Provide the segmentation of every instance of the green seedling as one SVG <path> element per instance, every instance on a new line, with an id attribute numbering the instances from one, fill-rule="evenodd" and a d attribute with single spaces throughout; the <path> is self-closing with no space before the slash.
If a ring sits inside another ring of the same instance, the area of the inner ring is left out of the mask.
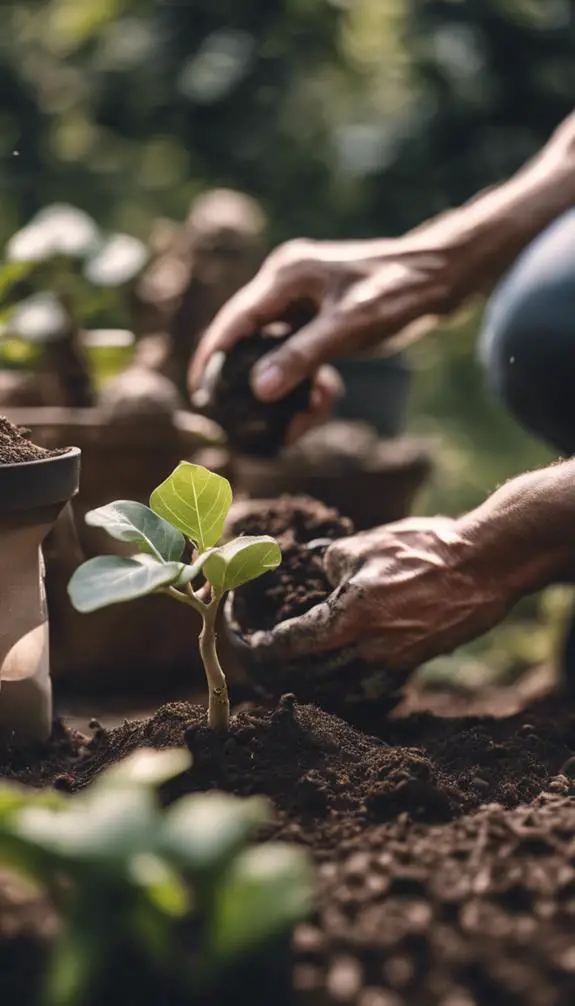
<path id="1" fill-rule="evenodd" d="M 269 803 L 257 797 L 245 799 L 218 792 L 185 796 L 167 809 L 162 809 L 157 788 L 190 768 L 192 760 L 187 750 L 140 750 L 101 775 L 97 781 L 76 795 L 19 788 L 8 783 L 0 784 L 0 864 L 35 882 L 49 896 L 62 922 L 46 974 L 45 1006 L 82 1006 L 93 999 L 94 989 L 103 990 L 117 963 L 128 950 L 166 986 L 178 989 L 191 1004 L 215 986 L 222 970 L 243 962 L 278 940 L 287 940 L 294 925 L 308 914 L 312 889 L 311 865 L 303 851 L 281 843 L 249 844 L 269 818 Z"/>
<path id="2" fill-rule="evenodd" d="M 218 658 L 215 631 L 218 609 L 225 593 L 277 567 L 281 561 L 280 547 L 273 538 L 266 536 L 241 536 L 218 546 L 232 501 L 232 491 L 228 480 L 200 466 L 183 461 L 152 494 L 149 507 L 134 501 L 118 501 L 88 512 L 85 519 L 89 525 L 103 528 L 115 539 L 135 545 L 140 553 L 130 558 L 110 555 L 91 558 L 76 570 L 67 588 L 72 602 L 77 611 L 87 612 L 154 593 L 163 593 L 200 613 L 203 623 L 199 645 L 209 691 L 208 722 L 213 729 L 227 729 L 229 717 L 229 703 L 226 679 Z M 187 538 L 193 544 L 194 553 L 190 564 L 182 560 Z M 201 574 L 206 580 L 205 586 L 195 591 L 193 585 Z"/>

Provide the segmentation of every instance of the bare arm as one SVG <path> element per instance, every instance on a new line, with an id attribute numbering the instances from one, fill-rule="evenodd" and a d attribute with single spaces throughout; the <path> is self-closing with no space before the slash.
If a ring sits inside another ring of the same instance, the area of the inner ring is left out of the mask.
<path id="1" fill-rule="evenodd" d="M 457 522 L 462 538 L 473 546 L 477 578 L 498 576 L 510 598 L 524 596 L 555 582 L 571 582 L 575 574 L 575 458 L 539 470 L 527 473 L 513 479 L 501 487 L 480 506 Z"/>
<path id="2" fill-rule="evenodd" d="M 313 303 L 317 315 L 276 351 L 264 357 L 252 374 L 255 393 L 264 400 L 276 400 L 336 356 L 364 351 L 386 343 L 395 347 L 429 328 L 429 321 L 452 311 L 471 295 L 488 289 L 538 233 L 564 211 L 575 204 L 575 114 L 556 131 L 541 152 L 510 180 L 476 197 L 472 202 L 426 223 L 400 238 L 349 242 L 318 242 L 299 240 L 284 245 L 270 255 L 255 278 L 224 307 L 202 339 L 190 375 L 191 389 L 198 388 L 207 361 L 214 352 L 224 351 L 265 324 L 284 316 L 295 303 L 304 299 Z"/>

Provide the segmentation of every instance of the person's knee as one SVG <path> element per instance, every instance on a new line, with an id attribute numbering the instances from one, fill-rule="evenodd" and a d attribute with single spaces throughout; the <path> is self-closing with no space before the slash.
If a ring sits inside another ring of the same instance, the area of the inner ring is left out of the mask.
<path id="1" fill-rule="evenodd" d="M 558 221 L 527 250 L 495 291 L 488 305 L 479 344 L 479 355 L 490 387 L 506 406 L 527 429 L 563 450 L 575 442 L 575 406 L 571 389 L 575 375 L 575 213 L 569 213 Z"/>

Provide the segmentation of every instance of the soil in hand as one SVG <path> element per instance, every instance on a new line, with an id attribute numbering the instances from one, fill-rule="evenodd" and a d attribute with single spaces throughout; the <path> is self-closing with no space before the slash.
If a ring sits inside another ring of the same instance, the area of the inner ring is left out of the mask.
<path id="1" fill-rule="evenodd" d="M 233 533 L 270 534 L 279 541 L 283 561 L 277 569 L 239 588 L 234 595 L 233 614 L 239 630 L 249 644 L 252 634 L 260 630 L 271 630 L 279 622 L 301 615 L 316 605 L 326 601 L 333 589 L 324 571 L 323 556 L 330 542 L 354 533 L 353 523 L 336 511 L 306 497 L 280 497 L 276 502 L 251 503 L 251 513 L 247 506 L 232 528 Z M 378 723 L 399 701 L 404 678 L 370 667 L 346 650 L 308 655 L 296 662 L 276 663 L 269 667 L 251 659 L 248 652 L 243 654 L 245 671 L 261 694 L 277 696 L 287 691 L 293 691 L 301 701 L 314 703 L 368 729 L 371 723 Z"/>
<path id="2" fill-rule="evenodd" d="M 265 403 L 256 398 L 251 388 L 250 377 L 252 369 L 261 357 L 273 351 L 300 326 L 281 322 L 250 337 L 240 340 L 226 356 L 211 388 L 205 410 L 225 430 L 231 448 L 239 453 L 264 458 L 271 458 L 277 455 L 285 445 L 288 428 L 295 415 L 308 410 L 312 382 L 306 380 L 277 402 Z"/>
<path id="3" fill-rule="evenodd" d="M 48 450 L 33 444 L 29 438 L 29 431 L 15 426 L 5 416 L 0 416 L 0 465 L 7 465 L 46 459 L 61 454 L 62 449 Z"/>

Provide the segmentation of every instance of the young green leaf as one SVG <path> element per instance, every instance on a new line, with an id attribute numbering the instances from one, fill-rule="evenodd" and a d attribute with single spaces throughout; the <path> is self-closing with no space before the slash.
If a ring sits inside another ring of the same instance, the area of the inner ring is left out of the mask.
<path id="1" fill-rule="evenodd" d="M 150 505 L 153 511 L 178 529 L 192 541 L 201 552 L 215 545 L 222 535 L 225 521 L 232 502 L 232 491 L 228 480 L 201 466 L 182 461 L 168 478 L 155 489 L 150 498 Z"/>
<path id="2" fill-rule="evenodd" d="M 294 924 L 304 919 L 310 910 L 313 887 L 313 875 L 308 858 L 302 850 L 279 843 L 269 843 L 262 846 L 251 848 L 240 854 L 222 876 L 214 911 L 211 950 L 217 960 L 227 962 L 253 950 L 260 944 L 289 932 Z"/>
<path id="3" fill-rule="evenodd" d="M 184 798 L 167 811 L 162 836 L 162 853 L 185 868 L 198 874 L 219 867 L 232 858 L 261 825 L 268 821 L 270 811 L 266 800 L 256 797 L 242 799 L 219 792 L 213 792 Z"/>
<path id="4" fill-rule="evenodd" d="M 111 537 L 124 542 L 133 542 L 144 552 L 166 561 L 176 561 L 181 560 L 185 545 L 185 539 L 182 533 L 148 507 L 138 502 L 126 500 L 120 500 L 87 512 L 85 522 L 90 526 L 103 528 Z"/>
<path id="5" fill-rule="evenodd" d="M 79 567 L 74 573 L 68 585 L 68 593 L 73 606 L 82 613 L 89 613 L 110 605 L 134 599 L 151 593 L 178 580 L 184 568 L 183 564 L 175 562 L 163 563 L 148 555 L 143 555 L 133 558 L 107 555 L 90 559 Z"/>
<path id="6" fill-rule="evenodd" d="M 258 577 L 264 573 L 277 568 L 281 561 L 281 551 L 276 541 L 269 536 L 243 536 L 235 539 L 212 551 L 204 562 L 204 574 L 213 587 L 222 592 L 233 589 Z"/>
<path id="7" fill-rule="evenodd" d="M 192 764 L 192 756 L 188 750 L 175 748 L 161 751 L 149 748 L 141 748 L 106 770 L 94 785 L 99 788 L 135 787 L 136 786 L 154 789 L 164 783 L 190 768 Z"/>

